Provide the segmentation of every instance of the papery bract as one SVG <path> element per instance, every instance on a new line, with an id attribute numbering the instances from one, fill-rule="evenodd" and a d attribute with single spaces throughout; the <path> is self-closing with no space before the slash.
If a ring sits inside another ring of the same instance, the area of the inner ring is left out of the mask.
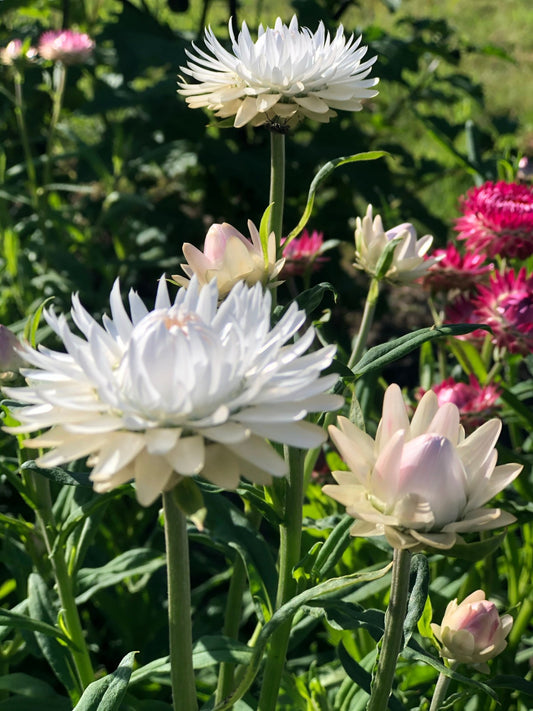
<path id="1" fill-rule="evenodd" d="M 372 276 L 392 282 L 404 284 L 412 282 L 425 275 L 431 267 L 438 260 L 424 257 L 432 245 L 433 237 L 428 234 L 418 240 L 414 227 L 409 223 L 404 223 L 385 232 L 381 218 L 378 214 L 373 218 L 373 207 L 369 204 L 364 219 L 356 218 L 355 242 L 355 266 Z M 387 247 L 395 239 L 397 243 L 389 265 L 384 274 L 377 273 L 383 253 Z"/>
<path id="2" fill-rule="evenodd" d="M 188 264 L 180 265 L 188 278 L 173 274 L 173 279 L 182 286 L 187 286 L 194 274 L 202 287 L 215 278 L 220 298 L 224 297 L 237 282 L 244 281 L 250 286 L 258 282 L 266 284 L 275 278 L 280 272 L 284 264 L 284 259 L 276 260 L 276 246 L 274 232 L 269 235 L 266 255 L 261 244 L 259 232 L 252 222 L 248 221 L 251 241 L 228 223 L 215 224 L 210 227 L 206 236 L 203 252 L 190 243 L 184 243 L 182 249 Z"/>
<path id="3" fill-rule="evenodd" d="M 343 398 L 327 393 L 336 380 L 336 375 L 319 376 L 330 364 L 336 349 L 328 347 L 306 354 L 315 336 L 312 327 L 291 344 L 307 316 L 292 304 L 274 327 L 270 327 L 271 295 L 258 284 L 251 288 L 239 282 L 220 305 L 215 281 L 201 289 L 195 277 L 187 289 L 181 289 L 171 304 L 164 278 L 160 282 L 154 310 L 149 312 L 135 292 L 129 292 L 130 316 L 126 312 L 116 283 L 110 297 L 112 319 L 104 316 L 103 327 L 88 314 L 74 295 L 72 317 L 83 337 L 71 333 L 66 317 L 45 311 L 46 320 L 64 344 L 66 353 L 26 345 L 21 353 L 32 368 L 21 369 L 28 387 L 4 389 L 8 396 L 25 405 L 12 411 L 22 426 L 9 429 L 14 433 L 29 433 L 49 428 L 45 433 L 24 443 L 31 448 L 51 448 L 37 459 L 38 466 L 52 467 L 88 456 L 94 488 L 103 493 L 134 478 L 138 500 L 146 506 L 184 477 L 199 474 L 223 488 L 236 488 L 241 475 L 262 484 L 286 473 L 285 461 L 264 438 L 302 448 L 316 447 L 326 438 L 323 429 L 304 420 L 307 413 L 339 408 Z"/>
<path id="4" fill-rule="evenodd" d="M 491 383 L 482 386 L 474 375 L 470 374 L 468 383 L 455 380 L 452 376 L 433 386 L 432 390 L 437 394 L 439 407 L 449 402 L 457 406 L 464 424 L 470 427 L 481 424 L 493 414 L 501 392 L 497 385 Z"/>
<path id="5" fill-rule="evenodd" d="M 441 656 L 451 662 L 458 662 L 472 665 L 488 674 L 489 669 L 486 662 L 501 653 L 507 645 L 506 638 L 510 631 L 513 623 L 513 618 L 509 615 L 500 616 L 495 604 L 485 599 L 485 594 L 481 589 L 466 597 L 459 605 L 456 598 L 448 604 L 440 626 L 432 622 L 431 627 L 435 635 L 442 645 L 440 652 Z"/>
<path id="6" fill-rule="evenodd" d="M 236 39 L 230 20 L 229 31 L 232 43 L 232 53 L 223 48 L 210 28 L 206 28 L 204 39 L 207 53 L 194 45 L 195 53 L 187 51 L 189 62 L 180 70 L 200 83 L 190 84 L 182 81 L 177 86 L 191 108 L 205 107 L 221 118 L 234 117 L 235 128 L 249 123 L 256 126 L 266 123 L 276 126 L 292 126 L 305 116 L 323 123 L 336 115 L 335 109 L 357 111 L 362 108 L 362 99 L 374 97 L 378 92 L 370 88 L 379 83 L 377 78 L 367 78 L 376 58 L 361 62 L 368 48 L 360 45 L 361 38 L 354 40 L 353 35 L 346 41 L 342 24 L 332 39 L 321 21 L 315 34 L 308 29 L 299 27 L 297 19 L 294 15 L 288 27 L 278 17 L 273 28 L 259 26 L 257 41 L 252 40 L 245 22 Z"/>
<path id="7" fill-rule="evenodd" d="M 453 243 L 442 249 L 434 250 L 431 254 L 431 258 L 439 260 L 430 267 L 423 279 L 424 286 L 434 291 L 446 291 L 454 289 L 458 289 L 464 292 L 471 290 L 475 285 L 487 279 L 489 274 L 494 270 L 494 264 L 486 264 L 486 256 L 482 253 L 471 253 L 461 254 Z"/>
<path id="8" fill-rule="evenodd" d="M 436 394 L 430 390 L 423 396 L 410 423 L 400 389 L 397 385 L 390 385 L 385 394 L 382 417 L 374 440 L 344 417 L 338 417 L 339 428 L 331 426 L 328 431 L 350 471 L 333 471 L 337 485 L 324 486 L 324 492 L 344 505 L 348 514 L 359 520 L 351 529 L 352 535 L 365 536 L 384 535 L 394 548 L 420 550 L 426 547 L 448 549 L 461 540 L 460 533 L 486 530 L 504 526 L 514 521 L 514 517 L 498 508 L 487 509 L 482 506 L 517 476 L 522 467 L 516 464 L 496 465 L 497 454 L 494 446 L 501 429 L 501 421 L 494 419 L 487 422 L 467 437 L 459 421 L 459 409 L 451 402 L 439 407 Z"/>
<path id="9" fill-rule="evenodd" d="M 528 185 L 501 181 L 494 183 L 489 181 L 469 191 L 463 203 L 463 215 L 456 222 L 455 228 L 458 232 L 458 239 L 465 240 L 466 248 L 473 252 L 485 252 L 490 259 L 497 256 L 524 259 L 533 253 L 533 188 Z"/>
<path id="10" fill-rule="evenodd" d="M 533 352 L 533 275 L 527 276 L 526 270 L 522 267 L 516 275 L 513 270 L 509 269 L 502 273 L 498 272 L 492 275 L 487 286 L 479 285 L 477 295 L 473 300 L 475 317 L 479 323 L 484 323 L 490 326 L 493 332 L 492 342 L 499 347 L 508 349 L 512 353 L 519 353 L 526 355 Z"/>
<path id="11" fill-rule="evenodd" d="M 323 233 L 315 230 L 310 234 L 306 228 L 301 235 L 291 240 L 288 244 L 284 245 L 284 241 L 282 241 L 283 255 L 285 262 L 282 272 L 282 276 L 288 276 L 301 275 L 310 269 L 317 270 L 325 260 L 321 255 L 324 250 L 324 244 Z"/>
<path id="12" fill-rule="evenodd" d="M 81 33 L 70 30 L 59 30 L 57 31 L 48 31 L 42 34 L 39 41 L 38 49 L 40 56 L 44 59 L 55 61 L 60 61 L 65 65 L 86 63 L 94 51 L 95 42 L 85 33 Z"/>

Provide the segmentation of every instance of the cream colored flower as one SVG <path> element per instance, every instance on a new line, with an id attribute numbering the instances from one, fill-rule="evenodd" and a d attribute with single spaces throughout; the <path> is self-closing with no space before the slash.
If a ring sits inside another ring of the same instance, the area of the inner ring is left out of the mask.
<path id="1" fill-rule="evenodd" d="M 187 286 L 191 277 L 196 274 L 199 284 L 203 286 L 216 279 L 220 298 L 224 298 L 238 281 L 245 281 L 249 286 L 259 282 L 266 284 L 275 278 L 283 267 L 285 259 L 276 260 L 276 249 L 275 236 L 272 232 L 268 239 L 267 254 L 264 253 L 258 230 L 252 222 L 247 221 L 252 241 L 247 239 L 237 230 L 227 223 L 215 224 L 210 227 L 206 236 L 203 252 L 188 242 L 181 247 L 188 264 L 180 265 L 189 279 L 173 274 L 173 278 L 179 285 Z"/>
<path id="2" fill-rule="evenodd" d="M 338 417 L 339 428 L 331 426 L 328 431 L 350 471 L 333 471 L 337 485 L 325 485 L 324 492 L 345 506 L 348 513 L 358 520 L 351 529 L 352 536 L 384 536 L 394 548 L 420 550 L 429 547 L 448 549 L 461 540 L 460 533 L 488 530 L 508 525 L 514 521 L 514 517 L 498 508 L 483 508 L 484 504 L 511 482 L 523 468 L 515 463 L 496 466 L 497 453 L 494 447 L 501 430 L 501 422 L 497 419 L 489 420 L 467 437 L 459 420 L 459 410 L 452 402 L 439 406 L 435 392 L 428 391 L 422 398 L 410 423 L 399 386 L 393 384 L 386 390 L 382 417 L 374 440 L 344 417 Z"/>
<path id="3" fill-rule="evenodd" d="M 368 48 L 360 45 L 361 38 L 354 40 L 353 35 L 346 41 L 342 24 L 332 39 L 321 21 L 314 35 L 308 28 L 299 28 L 297 19 L 294 15 L 288 27 L 278 17 L 273 28 L 259 26 L 257 41 L 252 40 L 247 25 L 243 22 L 241 31 L 236 39 L 230 21 L 229 28 L 232 44 L 232 53 L 224 49 L 210 28 L 205 29 L 205 43 L 207 52 L 195 47 L 196 54 L 187 51 L 189 62 L 180 70 L 200 83 L 194 84 L 178 82 L 179 90 L 191 108 L 208 108 L 221 118 L 235 116 L 234 125 L 240 127 L 248 123 L 257 126 L 265 123 L 293 125 L 305 116 L 320 122 L 327 122 L 336 114 L 335 109 L 350 111 L 361 111 L 363 99 L 374 97 L 378 92 L 370 88 L 378 83 L 378 78 L 367 78 L 377 57 L 361 62 Z"/>
<path id="4" fill-rule="evenodd" d="M 486 662 L 501 653 L 507 646 L 506 638 L 513 626 L 513 618 L 507 614 L 500 617 L 495 604 L 485 599 L 485 593 L 480 589 L 465 598 L 459 605 L 456 598 L 448 604 L 441 625 L 432 623 L 431 627 L 435 635 L 442 645 L 440 652 L 441 656 L 451 662 L 457 662 L 472 665 L 488 674 L 489 668 Z"/>
<path id="5" fill-rule="evenodd" d="M 404 284 L 412 282 L 426 274 L 430 267 L 439 260 L 425 257 L 432 244 L 433 238 L 430 234 L 417 240 L 416 231 L 410 223 L 404 223 L 385 232 L 381 218 L 378 214 L 373 218 L 372 205 L 368 205 L 365 217 L 356 219 L 355 243 L 355 266 L 367 272 L 369 275 L 395 283 Z M 391 258 L 387 262 L 386 266 L 382 266 L 382 259 L 384 252 L 394 239 L 396 245 Z"/>
<path id="6" fill-rule="evenodd" d="M 104 316 L 102 326 L 87 313 L 74 295 L 72 317 L 82 336 L 72 333 L 65 316 L 46 311 L 46 320 L 64 344 L 66 353 L 25 345 L 21 354 L 32 367 L 21 370 L 28 387 L 4 388 L 9 397 L 24 405 L 12 411 L 22 425 L 7 431 L 29 433 L 51 428 L 24 444 L 29 447 L 51 449 L 36 460 L 39 466 L 52 467 L 86 457 L 92 470 L 90 477 L 97 492 L 106 492 L 134 478 L 139 502 L 148 506 L 163 491 L 173 487 L 180 478 L 199 474 L 221 487 L 236 488 L 241 475 L 262 484 L 287 473 L 285 462 L 266 439 L 306 449 L 316 447 L 326 438 L 323 429 L 304 420 L 308 412 L 338 409 L 343 399 L 327 393 L 336 380 L 336 375 L 319 376 L 330 365 L 335 349 L 329 346 L 306 354 L 315 336 L 312 328 L 292 342 L 304 324 L 306 315 L 293 304 L 272 329 L 270 325 L 271 295 L 258 285 L 250 288 L 240 282 L 220 305 L 215 281 L 201 289 L 195 277 L 187 289 L 181 289 L 171 304 L 164 278 L 160 282 L 154 310 L 149 312 L 135 291 L 129 294 L 130 317 L 125 310 L 117 281 L 110 295 L 111 318 Z"/>

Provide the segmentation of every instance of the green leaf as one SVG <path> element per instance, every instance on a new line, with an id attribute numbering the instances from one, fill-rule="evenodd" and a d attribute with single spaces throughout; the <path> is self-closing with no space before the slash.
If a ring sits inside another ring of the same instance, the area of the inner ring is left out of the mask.
<path id="1" fill-rule="evenodd" d="M 222 662 L 227 662 L 247 665 L 250 661 L 253 653 L 253 649 L 245 644 L 234 639 L 219 635 L 201 637 L 195 644 L 193 648 L 193 665 L 194 669 L 200 669 L 212 666 Z"/>
<path id="2" fill-rule="evenodd" d="M 340 157 L 329 162 L 320 169 L 314 178 L 309 188 L 307 203 L 303 214 L 298 224 L 289 234 L 283 246 L 285 246 L 296 237 L 305 227 L 311 215 L 314 203 L 316 192 L 320 183 L 324 180 L 338 167 L 345 164 L 362 161 L 375 160 L 390 154 L 385 151 L 371 151 L 348 156 Z"/>
<path id="3" fill-rule="evenodd" d="M 268 246 L 269 232 L 268 227 L 273 206 L 273 203 L 271 203 L 264 212 L 260 222 L 259 232 L 261 245 L 262 249 L 265 266 L 268 266 Z"/>
<path id="4" fill-rule="evenodd" d="M 533 697 L 533 682 L 514 675 L 497 675 L 488 682 L 489 686 L 495 689 L 503 688 L 518 691 Z"/>
<path id="5" fill-rule="evenodd" d="M 146 548 L 138 548 L 127 551 L 118 556 L 100 568 L 81 568 L 76 577 L 76 588 L 79 592 L 76 598 L 77 604 L 82 604 L 92 597 L 98 590 L 113 586 L 126 579 L 134 576 L 151 574 L 165 565 L 165 556 L 159 551 Z"/>
<path id="6" fill-rule="evenodd" d="M 46 305 L 52 301 L 54 297 L 49 297 L 43 301 L 36 310 L 35 313 L 30 316 L 27 321 L 24 330 L 24 338 L 29 342 L 32 347 L 35 347 L 36 343 L 36 336 L 43 311 Z"/>
<path id="7" fill-rule="evenodd" d="M 72 711 L 117 711 L 120 707 L 128 686 L 131 675 L 136 652 L 129 652 L 121 661 L 117 669 L 112 673 L 90 684 L 85 690 L 82 696 Z"/>
<path id="8" fill-rule="evenodd" d="M 26 460 L 21 466 L 21 470 L 27 470 L 36 472 L 48 479 L 62 485 L 87 487 L 92 489 L 92 484 L 89 480 L 89 474 L 85 473 L 69 472 L 64 469 L 59 467 L 47 468 L 39 467 L 34 460 Z"/>
<path id="9" fill-rule="evenodd" d="M 76 696 L 79 692 L 77 677 L 70 654 L 66 645 L 57 641 L 58 634 L 52 636 L 36 630 L 34 633 L 41 651 L 58 679 L 63 685 L 71 697 Z M 52 601 L 51 594 L 41 576 L 36 573 L 31 573 L 28 580 L 29 601 L 29 612 L 34 619 L 45 623 L 52 628 L 59 612 L 59 606 Z"/>
<path id="10" fill-rule="evenodd" d="M 445 551 L 446 557 L 454 557 L 473 562 L 479 562 L 498 549 L 501 545 L 506 535 L 506 531 L 493 535 L 488 539 L 471 543 L 457 543 L 450 549 Z M 441 553 L 444 551 L 437 549 L 431 549 L 427 548 L 435 553 Z"/>
<path id="11" fill-rule="evenodd" d="M 168 655 L 152 661 L 133 671 L 130 680 L 130 687 L 136 684 L 147 681 L 152 681 L 157 682 L 162 677 L 166 680 L 170 680 L 170 658 Z"/>
<path id="12" fill-rule="evenodd" d="M 414 644 L 413 640 L 411 640 L 409 646 L 404 648 L 401 654 L 403 658 L 428 664 L 441 673 L 468 686 L 476 688 L 483 691 L 493 698 L 497 700 L 497 696 L 493 689 L 485 683 L 474 680 L 455 671 L 446 666 L 439 660 L 427 654 L 418 644 Z"/>
<path id="13" fill-rule="evenodd" d="M 371 684 L 371 674 L 367 671 L 358 663 L 353 659 L 341 643 L 337 649 L 340 661 L 345 671 L 352 680 L 368 694 L 370 694 Z M 391 711 L 404 711 L 404 706 L 391 694 L 388 701 L 387 708 Z"/>
<path id="14" fill-rule="evenodd" d="M 37 633 L 60 639 L 68 645 L 73 646 L 72 641 L 65 635 L 58 628 L 39 619 L 16 613 L 6 609 L 0 608 L 0 625 L 13 629 L 25 629 Z"/>
<path id="15" fill-rule="evenodd" d="M 424 554 L 418 554 L 413 556 L 411 561 L 410 582 L 410 591 L 407 610 L 403 628 L 404 630 L 405 644 L 407 644 L 417 626 L 417 624 L 423 613 L 428 595 L 430 573 L 427 558 Z"/>
<path id="16" fill-rule="evenodd" d="M 355 379 L 374 371 L 383 369 L 386 365 L 400 359 L 426 342 L 441 338 L 466 334 L 478 329 L 488 330 L 488 327 L 482 325 L 460 324 L 437 326 L 421 329 L 396 339 L 369 349 L 353 368 Z"/>
<path id="17" fill-rule="evenodd" d="M 312 570 L 319 580 L 325 578 L 333 569 L 342 556 L 351 541 L 350 530 L 355 520 L 350 515 L 346 514 L 330 533 L 324 544 L 318 554 Z"/>
<path id="18" fill-rule="evenodd" d="M 249 663 L 243 678 L 234 693 L 221 704 L 216 705 L 213 711 L 221 711 L 229 708 L 244 695 L 252 683 L 258 671 L 267 644 L 271 636 L 280 625 L 290 620 L 299 609 L 312 601 L 321 599 L 333 595 L 347 594 L 363 582 L 383 577 L 392 568 L 392 562 L 378 570 L 361 573 L 356 573 L 338 578 L 334 578 L 308 589 L 291 599 L 276 611 L 262 629 L 257 638 L 252 657 Z"/>
<path id="19" fill-rule="evenodd" d="M 65 697 L 58 696 L 53 687 L 41 680 L 23 673 L 14 673 L 0 676 L 0 690 L 8 691 L 13 694 L 31 698 L 44 699 L 49 697 L 55 699 L 58 704 L 67 704 L 70 708 L 70 701 Z"/>

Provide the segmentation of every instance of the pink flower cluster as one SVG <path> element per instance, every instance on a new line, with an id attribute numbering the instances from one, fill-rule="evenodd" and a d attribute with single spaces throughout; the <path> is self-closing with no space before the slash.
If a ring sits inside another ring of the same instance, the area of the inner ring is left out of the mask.
<path id="1" fill-rule="evenodd" d="M 56 31 L 47 31 L 41 35 L 38 48 L 40 56 L 44 59 L 55 61 L 60 61 L 65 64 L 76 64 L 85 63 L 90 57 L 94 49 L 94 42 L 87 34 L 69 30 L 60 30 Z"/>
<path id="2" fill-rule="evenodd" d="M 533 254 L 533 187 L 523 184 L 500 181 L 495 183 L 489 181 L 469 191 L 463 203 L 463 214 L 456 222 L 456 228 L 459 233 L 457 238 L 465 241 L 467 251 L 477 253 L 485 251 L 489 258 L 502 257 L 524 259 Z"/>
<path id="3" fill-rule="evenodd" d="M 326 259 L 320 257 L 323 250 L 324 242 L 323 233 L 315 230 L 310 234 L 306 228 L 299 237 L 293 239 L 283 247 L 283 257 L 286 259 L 282 274 L 284 276 L 301 276 L 309 269 L 316 271 Z"/>
<path id="4" fill-rule="evenodd" d="M 476 427 L 493 415 L 496 408 L 496 404 L 500 394 L 500 389 L 494 384 L 481 385 L 475 376 L 471 374 L 468 383 L 456 381 L 452 376 L 431 388 L 437 396 L 439 406 L 452 402 L 459 410 L 464 423 L 471 427 Z"/>
<path id="5" fill-rule="evenodd" d="M 81 64 L 87 62 L 93 52 L 95 45 L 94 41 L 86 34 L 70 30 L 44 31 L 39 40 L 38 48 L 30 47 L 24 51 L 24 45 L 21 39 L 13 39 L 4 47 L 0 49 L 0 62 L 6 65 L 11 65 L 19 59 L 34 60 L 38 55 L 45 60 L 60 61 L 64 64 Z"/>
<path id="6" fill-rule="evenodd" d="M 478 253 L 462 255 L 453 243 L 442 249 L 436 249 L 431 256 L 439 261 L 432 265 L 424 278 L 423 285 L 434 291 L 445 291 L 456 289 L 463 291 L 470 291 L 494 269 L 494 265 L 485 263 L 487 256 L 483 253 Z"/>

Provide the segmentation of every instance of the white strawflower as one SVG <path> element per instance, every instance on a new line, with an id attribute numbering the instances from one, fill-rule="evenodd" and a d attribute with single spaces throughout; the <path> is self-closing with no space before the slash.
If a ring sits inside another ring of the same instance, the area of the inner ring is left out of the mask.
<path id="1" fill-rule="evenodd" d="M 103 327 L 88 314 L 75 294 L 71 316 L 83 336 L 72 333 L 65 316 L 46 311 L 46 320 L 65 345 L 65 354 L 41 346 L 36 351 L 26 344 L 20 353 L 33 368 L 21 369 L 28 387 L 4 389 L 8 396 L 27 406 L 13 410 L 21 425 L 7 431 L 28 433 L 48 428 L 48 432 L 27 441 L 25 446 L 52 449 L 37 459 L 39 466 L 52 467 L 87 456 L 95 491 L 105 492 L 134 478 L 138 499 L 143 506 L 152 503 L 161 491 L 170 489 L 181 477 L 199 474 L 221 487 L 235 488 L 241 475 L 259 483 L 269 483 L 271 476 L 283 476 L 286 472 L 284 460 L 264 438 L 302 448 L 317 447 L 326 437 L 321 428 L 303 420 L 308 412 L 336 409 L 343 403 L 339 397 L 327 393 L 337 376 L 319 377 L 322 370 L 330 365 L 335 349 L 331 346 L 306 354 L 315 336 L 311 328 L 294 343 L 290 342 L 305 322 L 305 313 L 292 305 L 272 329 L 270 325 L 271 296 L 258 284 L 251 288 L 238 283 L 218 308 L 218 291 L 214 281 L 201 290 L 195 277 L 187 289 L 180 289 L 172 305 L 164 278 L 160 281 L 154 310 L 149 312 L 135 291 L 129 294 L 130 317 L 125 310 L 117 281 L 110 295 L 111 318 L 103 316 Z"/>
<path id="2" fill-rule="evenodd" d="M 385 232 L 380 214 L 373 217 L 372 205 L 368 205 L 365 217 L 356 219 L 355 242 L 355 266 L 367 272 L 370 276 L 379 277 L 393 283 L 405 284 L 413 282 L 425 274 L 440 258 L 425 258 L 432 244 L 433 238 L 430 234 L 418 239 L 415 229 L 411 223 L 404 223 L 386 231 Z M 382 255 L 392 240 L 396 240 L 396 246 L 389 264 L 384 273 L 378 275 Z"/>
<path id="3" fill-rule="evenodd" d="M 346 39 L 341 24 L 332 39 L 321 21 L 315 34 L 305 27 L 300 28 L 295 15 L 287 27 L 278 17 L 273 28 L 259 26 L 257 40 L 253 42 L 245 21 L 236 39 L 229 22 L 233 54 L 224 49 L 210 28 L 205 29 L 206 52 L 193 45 L 197 53 L 187 52 L 190 61 L 180 70 L 200 83 L 194 84 L 179 82 L 179 90 L 191 108 L 206 107 L 222 118 L 235 116 L 234 125 L 240 127 L 248 123 L 256 126 L 266 123 L 292 126 L 305 116 L 320 122 L 327 122 L 336 114 L 335 110 L 359 111 L 362 107 L 361 99 L 375 97 L 378 92 L 370 88 L 378 83 L 378 78 L 367 78 L 376 59 L 362 60 L 367 51 L 367 46 L 360 46 L 361 37 L 354 39 L 353 35 Z"/>
<path id="4" fill-rule="evenodd" d="M 323 487 L 324 493 L 346 506 L 347 513 L 357 519 L 350 532 L 355 536 L 372 536 L 383 535 L 394 548 L 419 550 L 429 547 L 448 549 L 461 540 L 460 533 L 483 531 L 505 526 L 513 522 L 516 518 L 499 508 L 484 508 L 485 504 L 520 474 L 522 466 L 514 463 L 496 466 L 497 456 L 495 445 L 501 430 L 501 420 L 493 419 L 483 424 L 467 437 L 460 422 L 459 409 L 452 403 L 439 404 L 434 391 L 425 392 L 410 422 L 400 388 L 392 383 L 385 393 L 382 417 L 374 440 L 344 417 L 337 418 L 339 427 L 329 426 L 329 433 L 350 471 L 333 471 L 337 484 Z"/>

